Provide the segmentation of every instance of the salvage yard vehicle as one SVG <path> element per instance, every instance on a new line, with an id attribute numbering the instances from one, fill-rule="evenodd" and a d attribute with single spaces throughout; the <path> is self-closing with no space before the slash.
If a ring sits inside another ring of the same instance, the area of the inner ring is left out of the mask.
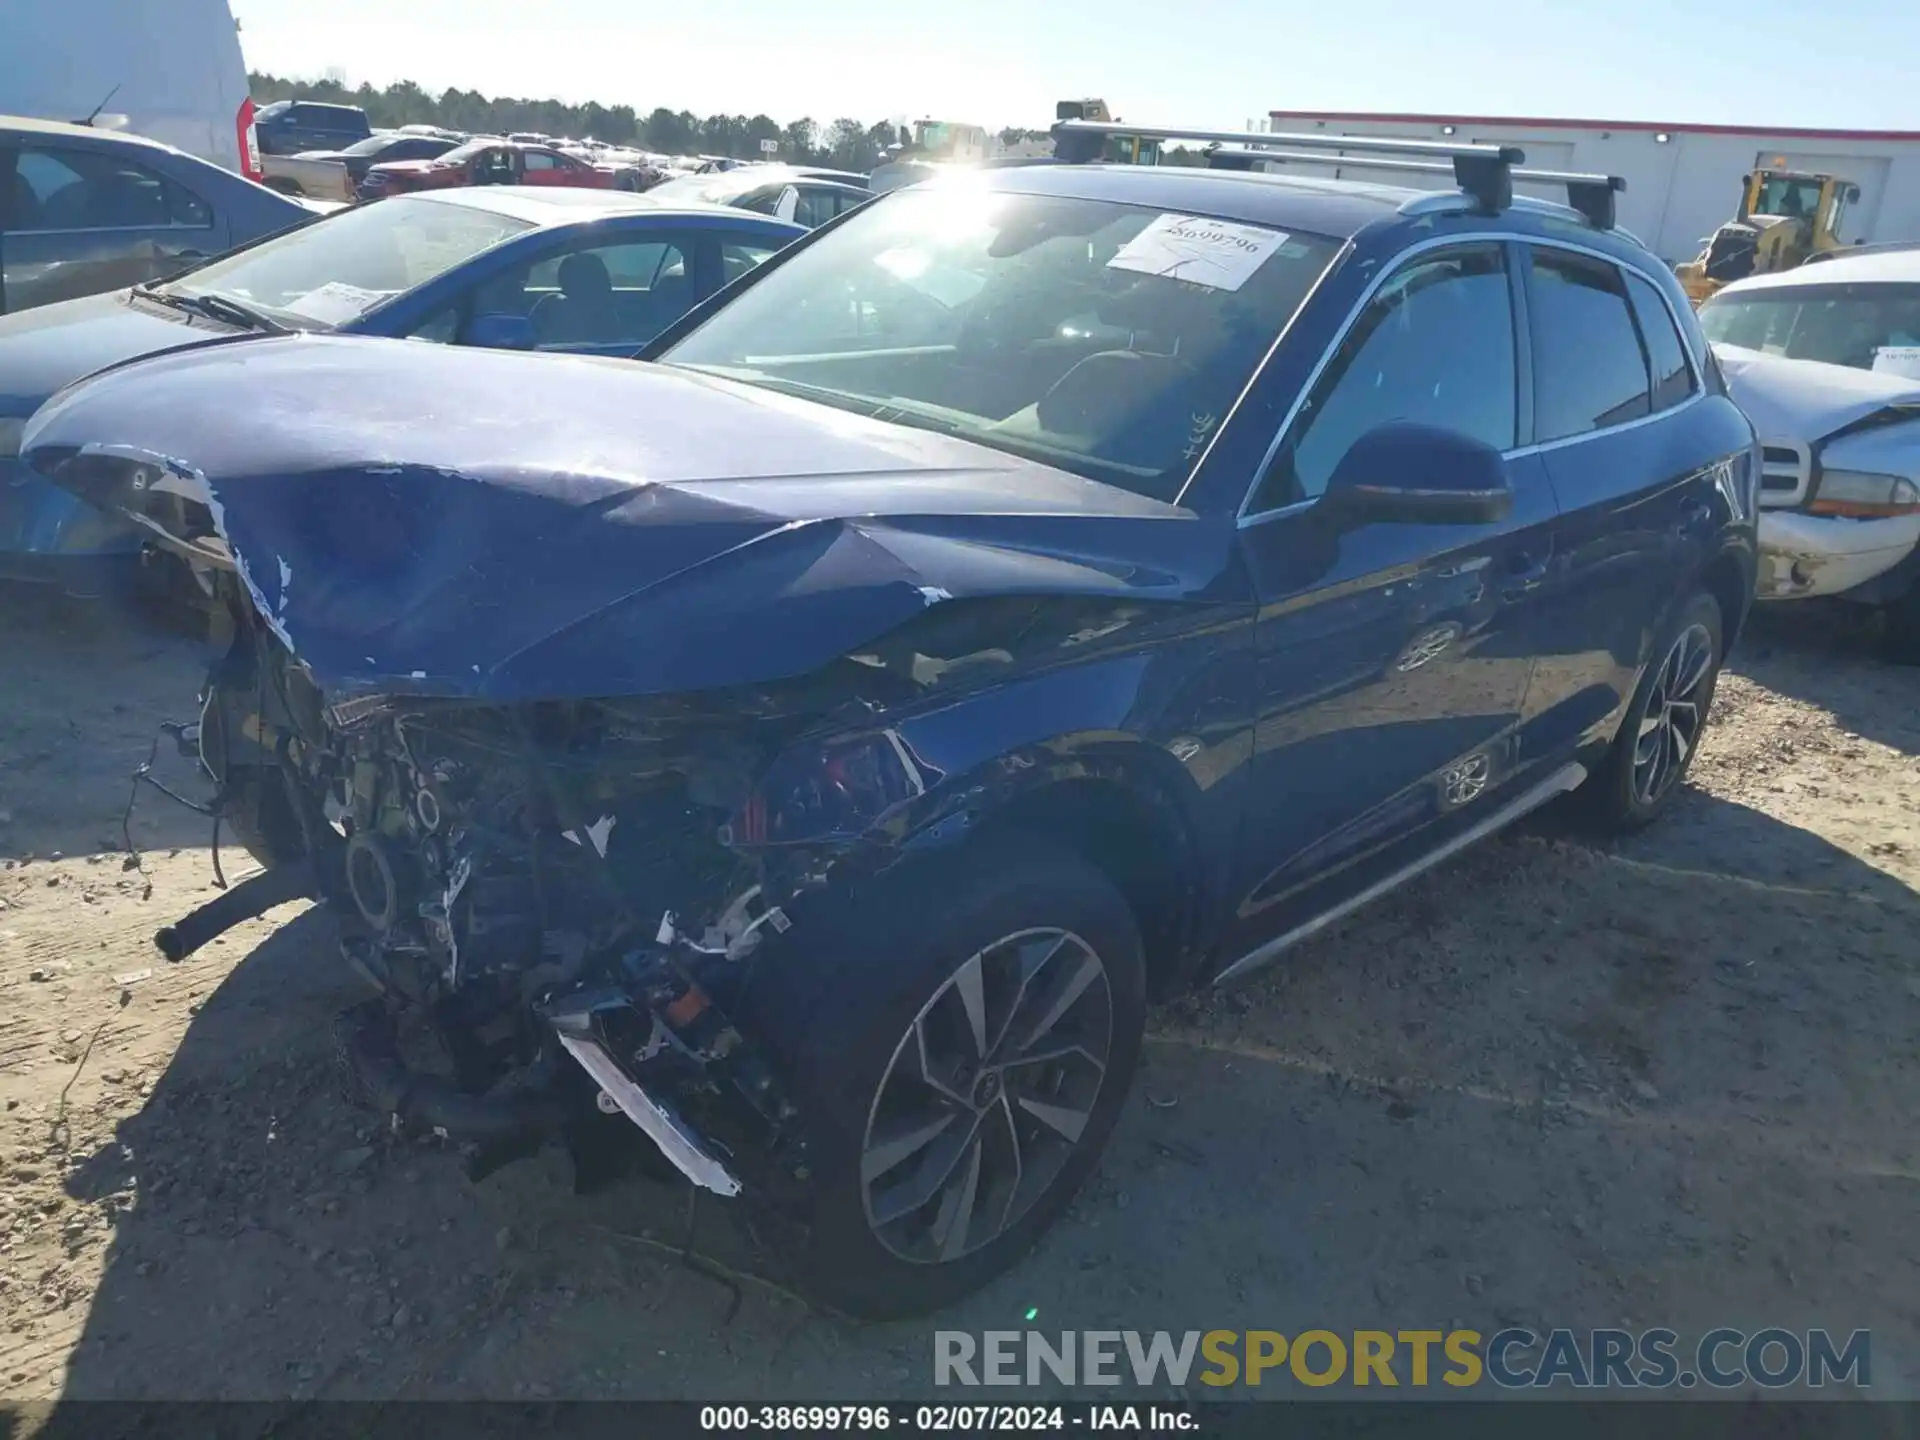
<path id="1" fill-rule="evenodd" d="M 649 192 L 665 199 L 689 199 L 774 216 L 813 229 L 874 198 L 864 185 L 833 179 L 816 169 L 778 164 L 751 164 L 721 172 L 678 177 L 664 181 Z"/>
<path id="2" fill-rule="evenodd" d="M 129 364 L 68 389 L 33 417 L 22 452 L 39 474 L 141 521 L 211 582 L 218 656 L 181 747 L 204 765 L 227 823 L 266 868 L 157 937 L 174 961 L 268 905 L 319 894 L 338 918 L 346 958 L 377 992 L 338 1032 L 365 1095 L 393 1121 L 462 1141 L 475 1174 L 556 1140 L 592 1175 L 624 1141 L 712 1193 L 744 1197 L 781 1259 L 820 1302 L 862 1316 L 914 1314 L 958 1299 L 1010 1266 L 1060 1214 L 1099 1159 L 1136 1069 L 1148 997 L 1245 976 L 1346 912 L 1570 791 L 1598 826 L 1639 827 L 1671 806 L 1707 722 L 1720 663 L 1750 609 L 1758 451 L 1671 272 L 1611 226 L 1611 180 L 1574 176 L 1569 207 L 1513 198 L 1514 149 L 1375 141 L 1376 157 L 1451 160 L 1462 189 L 1444 193 L 1204 170 L 1079 164 L 1105 137 L 1085 123 L 1059 127 L 1060 161 L 897 191 L 796 243 L 684 318 L 633 364 L 315 337 L 264 340 L 244 351 L 246 406 L 218 349 Z"/>
<path id="3" fill-rule="evenodd" d="M 358 199 L 369 201 L 412 191 L 490 185 L 628 190 L 637 192 L 645 183 L 640 167 L 594 163 L 547 146 L 480 138 L 461 144 L 432 159 L 392 161 L 371 165 L 357 188 Z"/>
<path id="4" fill-rule="evenodd" d="M 1765 447 L 1761 490 L 1759 599 L 1833 598 L 1882 611 L 1889 659 L 1920 664 L 1920 246 L 1885 246 L 1835 257 L 1818 265 L 1730 284 L 1700 308 L 1699 321 L 1715 348 L 1732 395 L 1753 420 Z"/>
<path id="5" fill-rule="evenodd" d="M 254 120 L 255 136 L 262 155 L 292 155 L 315 150 L 337 150 L 355 144 L 371 136 L 372 128 L 364 109 L 356 106 L 303 100 L 282 100 L 259 107 Z"/>
<path id="6" fill-rule="evenodd" d="M 312 211 L 220 167 L 149 139 L 76 125 L 0 116 L 0 315 L 173 275 L 211 256 L 312 219 Z"/>
<path id="7" fill-rule="evenodd" d="M 358 187 L 374 164 L 437 159 L 464 142 L 464 137 L 386 131 L 339 150 L 313 150 L 289 156 L 264 157 L 265 185 L 286 193 L 348 203 L 358 199 Z"/>
<path id="8" fill-rule="evenodd" d="M 1839 253 L 1844 245 L 1839 238 L 1847 207 L 1860 199 L 1860 186 L 1842 177 L 1760 168 L 1743 177 L 1740 202 L 1734 219 L 1718 228 L 1695 259 L 1675 268 L 1689 299 L 1698 305 L 1724 286 L 1750 277 L 1788 271 L 1809 261 Z"/>
<path id="9" fill-rule="evenodd" d="M 165 597 L 182 577 L 182 568 L 151 549 L 140 527 L 100 514 L 69 493 L 27 473 L 14 457 L 22 422 L 53 392 L 97 369 L 160 353 L 299 331 L 570 352 L 630 355 L 688 308 L 805 232 L 784 222 L 725 209 L 585 190 L 501 188 L 428 193 L 337 215 L 215 261 L 174 280 L 49 307 L 0 323 L 0 577 L 57 584 L 74 594 Z M 244 386 L 231 397 L 237 406 L 248 402 Z M 249 185 L 276 206 L 287 202 Z"/>

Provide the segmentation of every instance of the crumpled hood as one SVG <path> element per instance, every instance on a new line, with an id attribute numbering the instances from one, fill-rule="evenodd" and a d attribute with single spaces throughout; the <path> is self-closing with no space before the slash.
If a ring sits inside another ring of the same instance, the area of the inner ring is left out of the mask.
<path id="1" fill-rule="evenodd" d="M 0 417 L 28 417 L 53 393 L 88 374 L 123 361 L 213 340 L 234 338 L 236 331 L 217 322 L 168 311 L 150 303 L 129 300 L 124 292 L 111 292 L 33 308 L 0 318 Z"/>
<path id="2" fill-rule="evenodd" d="M 1892 406 L 1920 406 L 1920 381 L 1817 361 L 1790 359 L 1720 343 L 1713 348 L 1734 400 L 1748 416 L 1763 440 L 1791 441 L 1809 445 L 1857 421 Z"/>
<path id="3" fill-rule="evenodd" d="M 471 350 L 365 338 L 290 337 L 136 363 L 71 388 L 35 415 L 22 441 L 26 461 L 89 498 L 136 513 L 166 490 L 208 506 L 262 613 L 323 687 L 338 694 L 401 691 L 510 700 L 659 693 L 750 683 L 806 673 L 948 598 L 1082 592 L 1173 599 L 1194 595 L 1220 575 L 1232 526 L 984 447 L 677 370 L 628 361 Z"/>

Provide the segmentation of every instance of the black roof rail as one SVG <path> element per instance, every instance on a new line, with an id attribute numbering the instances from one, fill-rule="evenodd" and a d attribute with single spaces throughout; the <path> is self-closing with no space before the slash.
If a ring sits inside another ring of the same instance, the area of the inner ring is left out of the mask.
<path id="1" fill-rule="evenodd" d="M 1115 137 L 1199 141 L 1227 161 L 1216 168 L 1251 169 L 1254 162 L 1271 154 L 1251 148 L 1271 144 L 1300 150 L 1352 152 L 1351 159 L 1390 160 L 1398 157 L 1449 160 L 1457 184 L 1486 212 L 1497 213 L 1511 206 L 1511 170 L 1525 161 L 1524 151 L 1515 146 L 1445 142 L 1406 138 L 1211 131 L 1076 120 L 1058 122 L 1052 129 L 1056 158 L 1067 163 L 1093 163 L 1101 159 L 1107 139 Z"/>
<path id="2" fill-rule="evenodd" d="M 1369 168 L 1403 173 L 1454 174 L 1458 168 L 1386 156 L 1334 156 L 1264 148 L 1213 146 L 1205 151 L 1211 168 L 1250 169 L 1259 162 L 1329 165 L 1345 168 Z M 1566 185 L 1569 206 L 1595 229 L 1612 230 L 1617 224 L 1615 197 L 1626 189 L 1624 178 L 1609 175 L 1508 168 L 1508 180 Z"/>

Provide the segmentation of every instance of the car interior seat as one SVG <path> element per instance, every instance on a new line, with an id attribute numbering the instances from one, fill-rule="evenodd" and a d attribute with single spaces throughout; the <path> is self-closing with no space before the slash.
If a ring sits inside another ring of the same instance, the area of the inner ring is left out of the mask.
<path id="1" fill-rule="evenodd" d="M 1098 458 L 1145 471 L 1176 472 L 1191 441 L 1196 374 L 1192 366 L 1178 355 L 1132 350 L 1106 350 L 1086 356 L 1069 368 L 1034 404 L 1006 418 L 993 428 L 1008 434 L 1072 443 Z"/>
<path id="2" fill-rule="evenodd" d="M 617 318 L 614 309 L 615 292 L 608 266 L 599 255 L 587 252 L 564 256 L 557 269 L 558 292 L 539 298 L 530 313 L 537 344 L 597 343 L 617 337 Z"/>

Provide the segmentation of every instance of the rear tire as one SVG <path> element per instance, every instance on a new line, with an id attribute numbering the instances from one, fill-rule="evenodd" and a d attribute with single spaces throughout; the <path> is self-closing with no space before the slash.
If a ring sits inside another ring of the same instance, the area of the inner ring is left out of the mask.
<path id="1" fill-rule="evenodd" d="M 1129 905 L 1100 871 L 1071 852 L 1020 836 L 908 863 L 857 891 L 794 910 L 793 940 L 761 958 L 740 1018 L 774 1057 L 805 1117 L 808 1151 L 798 1242 L 789 1249 L 798 1287 L 829 1308 L 863 1319 L 900 1318 L 939 1309 L 980 1288 L 1016 1263 L 1066 1208 L 1099 1159 L 1128 1091 L 1145 1026 L 1145 975 L 1140 936 Z"/>
<path id="2" fill-rule="evenodd" d="M 1703 591 L 1690 596 L 1663 628 L 1606 758 L 1581 790 L 1588 818 L 1599 830 L 1627 834 L 1650 824 L 1665 812 L 1681 789 L 1706 728 L 1724 652 L 1721 610 L 1711 595 Z"/>

